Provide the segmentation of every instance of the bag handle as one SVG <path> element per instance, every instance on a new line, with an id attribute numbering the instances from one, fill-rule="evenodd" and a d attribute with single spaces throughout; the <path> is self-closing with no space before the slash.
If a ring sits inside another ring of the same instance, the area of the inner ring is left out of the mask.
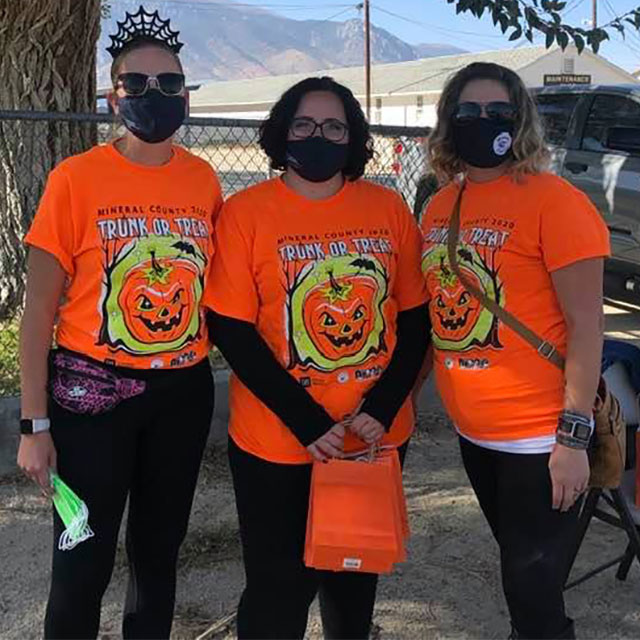
<path id="1" fill-rule="evenodd" d="M 462 196 L 466 186 L 466 181 L 461 184 L 449 225 L 447 244 L 449 262 L 455 274 L 471 294 L 487 309 L 501 321 L 532 346 L 538 353 L 542 357 L 549 361 L 560 369 L 564 370 L 565 361 L 563 356 L 558 352 L 553 344 L 539 337 L 536 333 L 497 303 L 466 278 L 459 266 L 457 254 L 457 247 L 460 229 L 460 217 Z"/>

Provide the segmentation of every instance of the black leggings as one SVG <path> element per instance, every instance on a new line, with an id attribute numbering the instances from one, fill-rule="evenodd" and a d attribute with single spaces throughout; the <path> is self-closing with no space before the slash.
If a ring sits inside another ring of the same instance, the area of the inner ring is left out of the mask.
<path id="1" fill-rule="evenodd" d="M 143 395 L 124 401 L 111 412 L 92 417 L 70 413 L 51 402 L 50 411 L 52 436 L 57 450 L 59 475 L 86 503 L 89 510 L 89 524 L 96 535 L 69 551 L 58 551 L 58 539 L 65 526 L 54 512 L 54 546 L 51 588 L 45 622 L 45 638 L 95 638 L 99 632 L 101 601 L 112 574 L 119 530 L 126 501 L 129 497 L 126 543 L 130 572 L 123 622 L 123 638 L 169 638 L 174 610 L 177 554 L 186 533 L 198 472 L 211 421 L 214 393 L 212 374 L 208 362 L 204 361 L 188 369 L 171 371 L 125 372 L 147 380 L 148 387 Z"/>
<path id="2" fill-rule="evenodd" d="M 571 544 L 576 534 L 579 506 L 575 505 L 566 514 L 552 509 L 552 488 L 548 466 L 549 454 L 516 454 L 494 451 L 480 447 L 461 437 L 460 444 L 464 465 L 483 512 L 499 545 L 503 587 L 511 617 L 515 637 L 547 639 L 573 637 L 573 625 L 565 613 L 563 590 Z"/>
<path id="3" fill-rule="evenodd" d="M 238 608 L 237 631 L 239 638 L 284 639 L 303 638 L 306 629 L 309 607 L 318 592 L 325 638 L 333 639 L 356 639 L 369 638 L 378 578 L 377 574 L 321 571 L 307 568 L 303 561 L 311 472 L 311 464 L 279 464 L 269 462 L 243 451 L 229 438 L 229 458 L 234 483 L 245 567 L 246 583 Z M 406 444 L 399 452 L 402 461 L 406 452 Z"/>

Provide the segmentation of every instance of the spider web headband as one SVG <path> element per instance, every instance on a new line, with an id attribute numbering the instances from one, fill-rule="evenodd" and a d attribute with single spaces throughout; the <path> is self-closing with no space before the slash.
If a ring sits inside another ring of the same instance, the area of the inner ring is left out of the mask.
<path id="1" fill-rule="evenodd" d="M 160 18 L 158 11 L 149 12 L 141 5 L 136 13 L 126 12 L 125 20 L 117 22 L 118 32 L 110 37 L 112 45 L 106 48 L 114 59 L 131 43 L 137 41 L 159 42 L 165 45 L 177 55 L 184 44 L 178 40 L 179 31 L 173 31 L 170 27 L 170 19 L 164 20 Z"/>

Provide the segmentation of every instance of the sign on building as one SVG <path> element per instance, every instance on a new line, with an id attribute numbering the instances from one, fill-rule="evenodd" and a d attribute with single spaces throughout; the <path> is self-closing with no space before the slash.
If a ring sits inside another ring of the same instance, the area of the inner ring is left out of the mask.
<path id="1" fill-rule="evenodd" d="M 591 74 L 544 74 L 544 85 L 547 86 L 567 84 L 577 84 L 586 85 L 591 84 Z"/>

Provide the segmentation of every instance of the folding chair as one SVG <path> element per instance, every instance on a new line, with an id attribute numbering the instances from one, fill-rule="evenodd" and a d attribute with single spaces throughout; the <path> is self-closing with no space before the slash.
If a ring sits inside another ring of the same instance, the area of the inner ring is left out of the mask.
<path id="1" fill-rule="evenodd" d="M 614 566 L 618 567 L 616 578 L 624 582 L 635 557 L 640 564 L 640 508 L 635 507 L 636 439 L 639 420 L 638 395 L 627 369 L 632 360 L 625 360 L 627 366 L 621 361 L 616 361 L 607 368 L 603 375 L 611 391 L 619 400 L 627 422 L 627 446 L 625 470 L 620 486 L 614 489 L 590 489 L 584 499 L 579 519 L 577 535 L 569 557 L 565 585 L 565 591 Z M 589 526 L 593 518 L 625 531 L 628 541 L 624 553 L 607 561 L 579 577 L 569 581 L 571 571 Z M 624 351 L 640 362 L 640 349 L 625 343 Z M 618 349 L 619 345 L 618 341 L 605 341 L 605 360 L 608 346 L 610 351 Z"/>
<path id="2" fill-rule="evenodd" d="M 611 567 L 619 566 L 615 577 L 623 582 L 626 578 L 635 557 L 640 564 L 640 509 L 633 506 L 633 499 L 635 487 L 635 470 L 626 471 L 620 488 L 608 490 L 594 488 L 590 489 L 584 501 L 579 520 L 578 533 L 569 560 L 569 569 L 564 589 L 566 590 L 578 585 L 592 577 Z M 624 553 L 607 561 L 579 577 L 569 581 L 568 578 L 590 523 L 594 518 L 627 532 L 628 543 Z"/>

